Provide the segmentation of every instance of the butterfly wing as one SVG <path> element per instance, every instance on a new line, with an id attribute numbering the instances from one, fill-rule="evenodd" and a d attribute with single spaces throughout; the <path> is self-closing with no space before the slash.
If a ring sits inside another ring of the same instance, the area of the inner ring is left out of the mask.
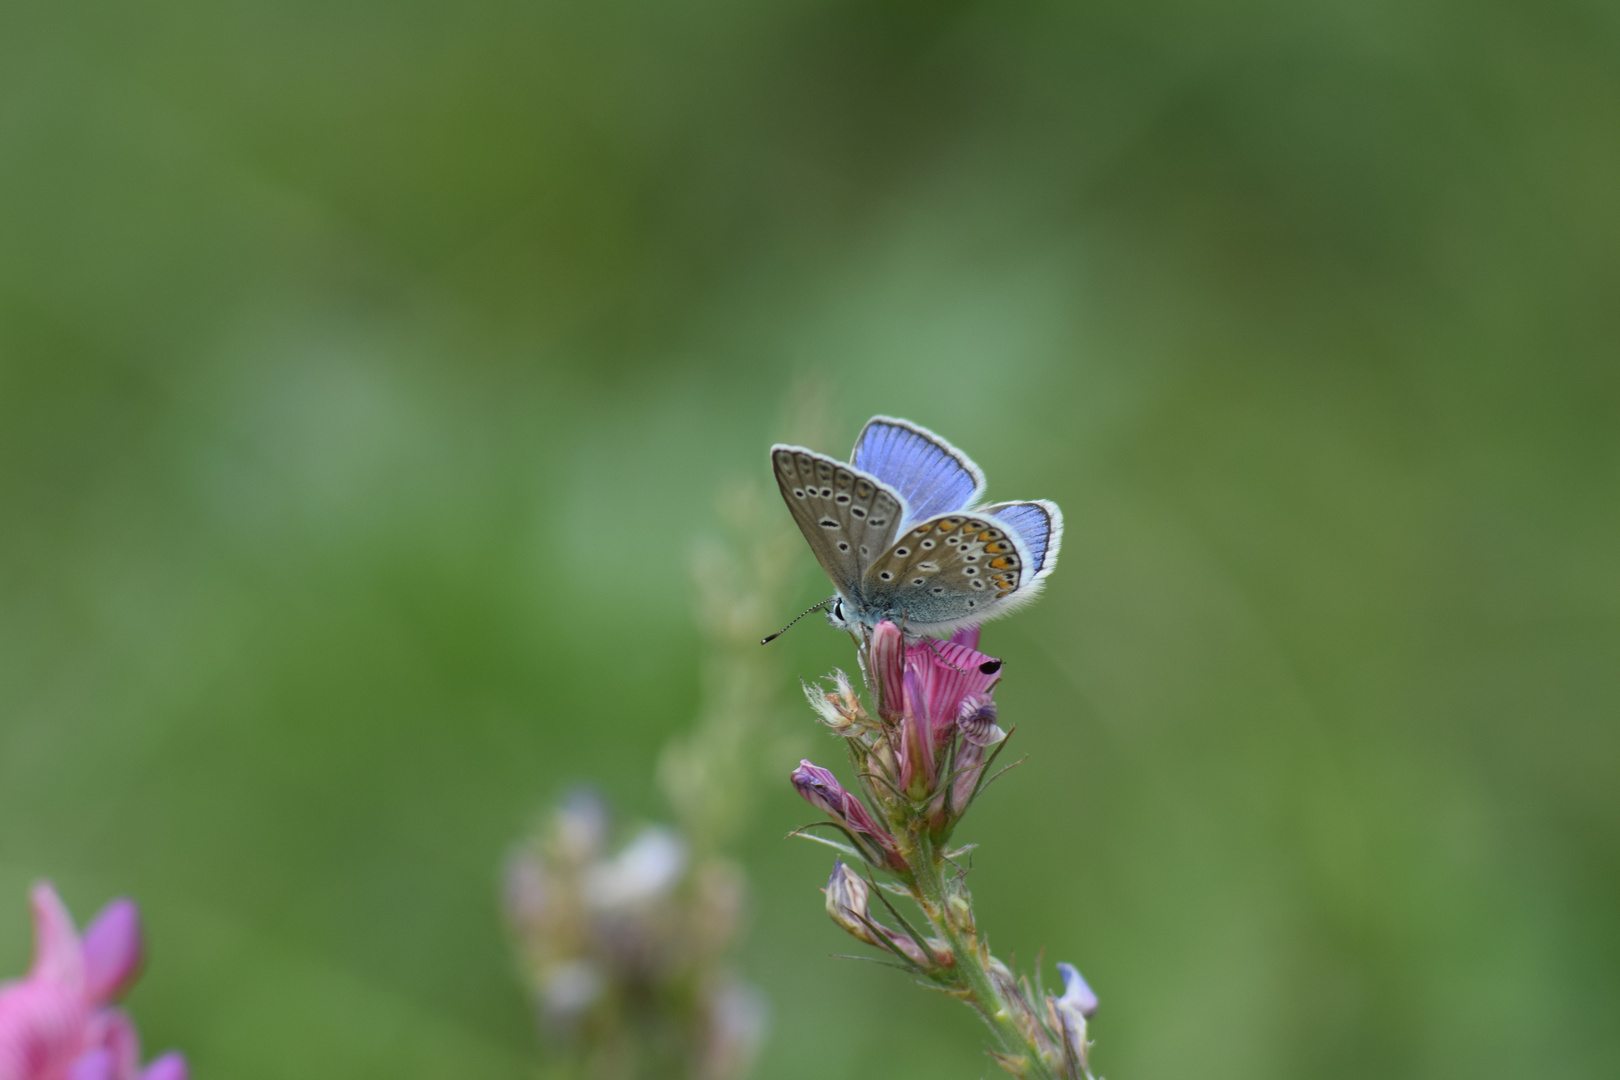
<path id="1" fill-rule="evenodd" d="M 878 478 L 826 455 L 797 446 L 779 444 L 772 447 L 772 464 L 783 498 L 819 562 L 840 592 L 853 599 L 860 596 L 862 571 L 870 561 L 890 547 L 908 510 L 903 498 Z"/>
<path id="2" fill-rule="evenodd" d="M 1044 500 L 1000 503 L 984 507 L 981 512 L 994 517 L 1006 525 L 1026 550 L 1025 576 L 1021 580 L 1021 585 L 1042 581 L 1055 568 L 1063 533 L 1063 518 L 1057 504 Z"/>
<path id="3" fill-rule="evenodd" d="M 1034 599 L 1054 565 L 1061 533 L 1061 515 L 1054 503 L 1002 503 L 992 511 L 947 513 L 911 525 L 865 572 L 862 589 L 868 608 L 900 621 L 919 633 L 938 633 L 1003 615 Z"/>
<path id="4" fill-rule="evenodd" d="M 853 465 L 891 486 L 904 500 L 910 512 L 907 521 L 918 521 L 970 507 L 984 495 L 985 477 L 977 465 L 948 442 L 924 428 L 901 419 L 879 416 L 871 418 L 858 438 L 851 459 Z"/>

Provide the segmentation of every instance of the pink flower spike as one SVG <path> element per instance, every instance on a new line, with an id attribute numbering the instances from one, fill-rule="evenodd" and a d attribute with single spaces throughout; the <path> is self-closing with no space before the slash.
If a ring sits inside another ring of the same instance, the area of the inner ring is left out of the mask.
<path id="1" fill-rule="evenodd" d="M 121 995 L 134 980 L 139 971 L 144 953 L 139 910 L 132 900 L 120 898 L 107 904 L 86 929 L 83 938 L 83 946 L 88 992 L 96 1001 L 110 1001 Z"/>
<path id="2" fill-rule="evenodd" d="M 75 993 L 82 991 L 85 985 L 85 964 L 80 941 L 71 916 L 52 885 L 41 880 L 32 887 L 31 896 L 35 938 L 35 955 L 28 977 L 31 982 L 51 983 Z"/>
<path id="3" fill-rule="evenodd" d="M 139 1080 L 189 1080 L 189 1067 L 186 1059 L 180 1052 L 172 1051 L 154 1059 L 139 1076 Z"/>

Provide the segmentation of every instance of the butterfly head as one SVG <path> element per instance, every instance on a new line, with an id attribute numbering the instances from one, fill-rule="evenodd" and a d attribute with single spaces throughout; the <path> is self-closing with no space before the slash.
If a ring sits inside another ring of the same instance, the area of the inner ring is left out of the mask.
<path id="1" fill-rule="evenodd" d="M 853 616 L 852 606 L 841 596 L 836 596 L 826 611 L 826 616 L 830 625 L 837 629 L 852 633 L 857 629 L 858 621 Z"/>

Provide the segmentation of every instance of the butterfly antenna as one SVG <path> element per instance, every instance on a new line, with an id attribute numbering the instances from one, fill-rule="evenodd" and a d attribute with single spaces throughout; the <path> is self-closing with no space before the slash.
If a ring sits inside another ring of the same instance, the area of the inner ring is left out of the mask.
<path id="1" fill-rule="evenodd" d="M 768 644 L 785 633 L 800 620 L 809 614 L 825 607 L 838 598 L 833 596 L 807 609 L 791 621 L 779 631 L 762 639 L 761 645 Z"/>

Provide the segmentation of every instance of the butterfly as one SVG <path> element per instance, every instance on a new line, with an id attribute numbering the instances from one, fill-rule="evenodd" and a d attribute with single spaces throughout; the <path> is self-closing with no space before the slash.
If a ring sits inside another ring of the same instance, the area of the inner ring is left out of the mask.
<path id="1" fill-rule="evenodd" d="M 1010 612 L 1035 599 L 1055 565 L 1063 532 L 1062 513 L 1054 503 L 1042 500 L 998 503 L 978 508 L 987 484 L 979 467 L 943 438 L 909 421 L 876 415 L 861 430 L 849 464 L 801 446 L 777 444 L 771 448 L 772 466 L 783 497 L 817 559 L 838 591 L 823 605 L 833 626 L 852 631 L 890 619 L 913 635 L 940 636 Z"/>

